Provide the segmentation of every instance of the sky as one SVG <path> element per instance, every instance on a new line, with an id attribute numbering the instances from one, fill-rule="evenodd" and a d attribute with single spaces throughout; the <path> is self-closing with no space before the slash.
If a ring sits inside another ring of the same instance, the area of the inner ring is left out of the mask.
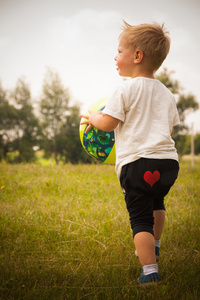
<path id="1" fill-rule="evenodd" d="M 162 24 L 164 21 L 166 28 L 170 31 L 171 43 L 170 52 L 158 73 L 165 67 L 170 71 L 174 71 L 173 78 L 179 81 L 185 95 L 192 93 L 200 104 L 200 61 L 199 57 L 200 43 L 200 0 L 169 0 L 165 1 L 157 0 L 147 0 L 139 1 L 133 0 L 113 1 L 103 0 L 99 1 L 87 0 L 0 0 L 0 79 L 4 89 L 14 89 L 18 79 L 23 77 L 29 85 L 33 99 L 37 101 L 41 95 L 44 78 L 48 68 L 58 73 L 64 86 L 68 87 L 73 101 L 81 103 L 81 112 L 85 111 L 92 103 L 101 98 L 109 96 L 122 79 L 117 73 L 114 58 L 117 54 L 118 38 L 121 31 L 120 27 L 123 23 L 123 19 L 132 25 L 156 22 Z M 186 120 L 189 127 L 193 123 L 195 132 L 200 132 L 200 110 L 189 115 Z"/>

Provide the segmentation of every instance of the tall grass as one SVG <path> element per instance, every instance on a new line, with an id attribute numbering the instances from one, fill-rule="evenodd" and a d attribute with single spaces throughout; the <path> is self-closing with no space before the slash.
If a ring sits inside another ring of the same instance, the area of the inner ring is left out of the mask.
<path id="1" fill-rule="evenodd" d="M 200 175 L 200 163 L 196 164 L 195 169 L 191 169 L 189 163 L 182 163 L 178 180 L 166 198 L 167 216 L 161 246 L 161 258 L 159 264 L 159 271 L 162 281 L 159 286 L 144 288 L 137 285 L 136 280 L 140 275 L 141 267 L 138 258 L 134 256 L 134 246 L 123 195 L 116 177 L 113 166 L 99 165 L 88 165 L 42 166 L 29 164 L 25 165 L 0 164 L 0 299 L 108 299 L 199 299 L 200 291 Z"/>

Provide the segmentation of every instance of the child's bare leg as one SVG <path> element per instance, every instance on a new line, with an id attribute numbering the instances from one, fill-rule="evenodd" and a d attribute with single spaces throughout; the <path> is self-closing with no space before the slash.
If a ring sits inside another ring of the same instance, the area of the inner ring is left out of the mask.
<path id="1" fill-rule="evenodd" d="M 165 210 L 154 210 L 153 214 L 154 218 L 154 226 L 153 228 L 154 232 L 154 236 L 155 240 L 160 240 L 163 230 L 164 226 L 165 218 Z"/>
<path id="2" fill-rule="evenodd" d="M 154 237 L 151 233 L 147 232 L 138 232 L 134 237 L 134 241 L 137 252 L 140 262 L 142 265 L 143 266 L 147 265 L 156 264 L 155 247 L 155 241 Z"/>

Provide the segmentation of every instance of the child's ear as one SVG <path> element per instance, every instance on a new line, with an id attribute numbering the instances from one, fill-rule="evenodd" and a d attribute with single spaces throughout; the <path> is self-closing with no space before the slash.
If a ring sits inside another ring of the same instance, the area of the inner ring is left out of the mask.
<path id="1" fill-rule="evenodd" d="M 136 63 L 140 63 L 142 60 L 144 56 L 144 54 L 142 50 L 138 49 L 137 49 L 134 54 L 134 62 Z"/>

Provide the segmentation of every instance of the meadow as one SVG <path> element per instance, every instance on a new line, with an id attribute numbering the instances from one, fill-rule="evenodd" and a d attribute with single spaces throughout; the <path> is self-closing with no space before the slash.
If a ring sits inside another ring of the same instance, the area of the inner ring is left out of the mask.
<path id="1" fill-rule="evenodd" d="M 62 166 L 27 164 L 16 165 L 0 164 L 0 299 L 4 300 L 13 299 L 70 299 L 100 299 L 104 300 L 133 299 L 200 299 L 200 161 L 192 169 L 189 162 L 181 162 L 179 177 L 165 200 L 166 208 L 166 221 L 161 243 L 161 257 L 159 263 L 159 271 L 162 281 L 158 286 L 142 287 L 135 282 L 141 273 L 141 267 L 138 259 L 134 254 L 134 245 L 124 198 L 115 174 L 114 166 L 100 165 L 73 165 L 69 164 Z"/>

